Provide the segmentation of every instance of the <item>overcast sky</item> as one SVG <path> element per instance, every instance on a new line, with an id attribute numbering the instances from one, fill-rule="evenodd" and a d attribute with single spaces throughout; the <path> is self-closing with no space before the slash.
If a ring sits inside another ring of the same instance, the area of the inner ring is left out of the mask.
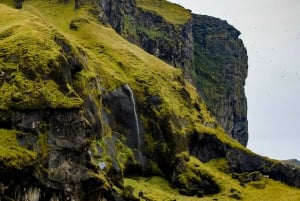
<path id="1" fill-rule="evenodd" d="M 246 81 L 246 94 L 248 102 L 249 137 L 248 148 L 258 153 L 272 158 L 281 159 L 288 159 L 295 158 L 300 159 L 300 53 L 300 0 L 248 0 L 244 1 L 236 0 L 170 0 L 173 2 L 180 4 L 198 14 L 204 14 L 220 18 L 226 20 L 235 27 L 242 32 L 241 37 L 248 52 L 249 62 L 248 77 Z"/>

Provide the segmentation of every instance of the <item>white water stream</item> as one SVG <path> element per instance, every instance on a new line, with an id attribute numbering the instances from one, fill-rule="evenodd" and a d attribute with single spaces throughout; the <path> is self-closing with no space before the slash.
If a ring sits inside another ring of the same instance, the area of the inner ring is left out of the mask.
<path id="1" fill-rule="evenodd" d="M 137 141 L 138 150 L 140 150 L 141 143 L 140 142 L 140 130 L 138 120 L 136 109 L 136 105 L 134 97 L 133 92 L 127 83 L 125 86 L 127 90 L 128 90 L 130 94 L 130 98 L 133 105 L 134 114 L 135 122 L 136 129 Z"/>

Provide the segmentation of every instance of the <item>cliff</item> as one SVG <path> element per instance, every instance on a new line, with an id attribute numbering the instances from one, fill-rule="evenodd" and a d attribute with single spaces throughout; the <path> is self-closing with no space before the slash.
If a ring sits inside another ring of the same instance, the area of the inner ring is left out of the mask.
<path id="1" fill-rule="evenodd" d="M 165 1 L 158 1 L 140 0 L 136 1 L 128 0 L 120 4 L 118 1 L 111 1 L 105 2 L 104 9 L 101 20 L 107 22 L 120 34 L 128 40 L 138 45 L 151 54 L 156 56 L 161 59 L 174 66 L 183 69 L 185 79 L 196 86 L 199 93 L 205 101 L 208 106 L 211 113 L 230 136 L 239 141 L 241 144 L 246 145 L 248 140 L 247 111 L 247 103 L 244 90 L 245 80 L 247 76 L 247 53 L 242 41 L 238 38 L 240 32 L 223 20 L 207 16 L 191 14 L 190 11 L 178 5 L 171 4 Z"/>
<path id="2" fill-rule="evenodd" d="M 60 201 L 71 200 L 77 201 L 82 200 L 92 201 L 101 200 L 121 201 L 126 200 L 200 200 L 194 196 L 224 200 L 236 199 L 253 200 L 257 195 L 270 200 L 275 194 L 275 200 L 281 200 L 287 196 L 291 201 L 299 198 L 300 170 L 270 159 L 262 157 L 252 152 L 230 137 L 212 116 L 196 88 L 185 80 L 186 76 L 181 70 L 170 65 L 126 40 L 107 24 L 111 19 L 107 13 L 113 16 L 122 16 L 127 12 L 138 12 L 139 8 L 134 1 L 101 1 L 99 5 L 92 1 L 61 1 L 57 2 L 37 0 L 18 2 L 19 11 L 11 1 L 0 2 L 1 19 L 0 24 L 0 200 Z M 167 15 L 160 10 L 162 18 L 174 23 Z M 283 197 L 278 189 L 285 190 Z M 182 25 L 173 25 L 176 29 Z"/>
<path id="3" fill-rule="evenodd" d="M 247 103 L 244 90 L 245 80 L 247 76 L 247 52 L 242 42 L 238 37 L 241 33 L 226 22 L 219 19 L 207 16 L 193 15 L 194 23 L 193 34 L 194 40 L 195 64 L 196 80 L 197 88 L 208 106 L 210 110 L 217 120 L 227 132 L 231 136 L 245 146 L 248 140 Z"/>
<path id="4" fill-rule="evenodd" d="M 115 30 L 129 41 L 138 45 L 151 54 L 176 67 L 182 67 L 186 79 L 192 80 L 191 76 L 192 68 L 193 56 L 192 17 L 191 13 L 184 8 L 178 5 L 172 4 L 166 1 L 136 0 L 127 0 L 121 3 L 118 1 L 111 0 L 113 1 L 102 1 L 100 12 L 100 20 L 105 23 L 109 23 Z"/>

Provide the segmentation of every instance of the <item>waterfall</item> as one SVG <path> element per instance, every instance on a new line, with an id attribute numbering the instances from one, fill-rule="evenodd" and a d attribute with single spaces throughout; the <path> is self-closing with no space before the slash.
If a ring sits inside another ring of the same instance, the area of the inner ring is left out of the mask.
<path id="1" fill-rule="evenodd" d="M 133 105 L 134 114 L 135 122 L 136 131 L 137 139 L 137 144 L 139 151 L 140 149 L 140 145 L 141 147 L 140 140 L 140 130 L 138 120 L 136 109 L 136 105 L 133 93 L 131 89 L 127 83 L 125 86 L 125 87 L 129 92 L 130 98 Z"/>

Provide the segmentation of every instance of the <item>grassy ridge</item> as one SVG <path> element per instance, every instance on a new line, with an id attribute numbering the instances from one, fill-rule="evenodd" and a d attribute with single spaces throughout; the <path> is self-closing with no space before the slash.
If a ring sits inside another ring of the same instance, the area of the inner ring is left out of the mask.
<path id="1" fill-rule="evenodd" d="M 191 12 L 188 10 L 179 5 L 171 3 L 165 0 L 136 0 L 137 6 L 143 9 L 151 11 L 163 17 L 167 22 L 178 25 L 184 24 L 188 22 L 191 18 Z"/>

